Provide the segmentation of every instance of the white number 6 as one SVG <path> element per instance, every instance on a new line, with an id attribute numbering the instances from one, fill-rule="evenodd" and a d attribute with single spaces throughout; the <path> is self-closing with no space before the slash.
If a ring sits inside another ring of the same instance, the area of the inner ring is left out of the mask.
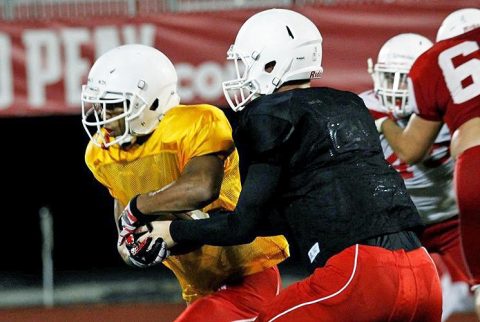
<path id="1" fill-rule="evenodd" d="M 465 56 L 470 54 L 480 49 L 476 41 L 467 41 L 459 44 L 446 50 L 439 55 L 438 62 L 443 72 L 444 78 L 451 95 L 454 103 L 460 104 L 480 95 L 480 59 L 474 58 L 456 67 L 453 64 L 452 59 L 460 55 Z M 470 77 L 473 81 L 467 86 L 463 88 L 462 81 Z"/>

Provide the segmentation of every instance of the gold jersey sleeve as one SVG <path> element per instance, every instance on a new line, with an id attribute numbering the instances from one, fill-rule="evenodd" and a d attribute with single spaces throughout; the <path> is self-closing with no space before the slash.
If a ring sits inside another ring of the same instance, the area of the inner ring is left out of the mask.
<path id="1" fill-rule="evenodd" d="M 214 153 L 221 153 L 227 156 L 224 167 L 224 175 L 219 198 L 202 210 L 221 208 L 229 210 L 234 209 L 240 193 L 239 157 L 233 143 L 231 127 L 223 112 L 214 106 L 204 104 L 200 105 L 180 105 L 172 109 L 167 113 L 149 139 L 140 145 L 124 150 L 115 145 L 105 150 L 89 143 L 85 157 L 86 164 L 97 180 L 107 188 L 112 196 L 125 205 L 137 194 L 155 191 L 173 182 L 179 177 L 188 161 L 194 157 Z M 169 257 L 164 264 L 173 271 L 181 286 L 184 299 L 188 302 L 217 290 L 230 279 L 259 272 L 268 267 L 274 266 L 289 256 L 288 244 L 282 235 L 273 237 L 259 237 L 249 244 L 226 247 L 204 246 L 193 252 L 183 255 Z"/>

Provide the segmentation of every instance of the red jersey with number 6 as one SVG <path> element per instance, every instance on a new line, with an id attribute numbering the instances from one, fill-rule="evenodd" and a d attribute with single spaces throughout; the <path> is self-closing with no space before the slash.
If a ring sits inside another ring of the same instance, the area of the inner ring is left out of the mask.
<path id="1" fill-rule="evenodd" d="M 428 120 L 445 122 L 452 133 L 465 122 L 476 117 L 480 117 L 480 28 L 476 28 L 464 34 L 438 42 L 416 60 L 410 71 L 410 93 L 415 97 L 410 97 L 410 102 L 416 104 L 415 111 L 420 117 Z"/>

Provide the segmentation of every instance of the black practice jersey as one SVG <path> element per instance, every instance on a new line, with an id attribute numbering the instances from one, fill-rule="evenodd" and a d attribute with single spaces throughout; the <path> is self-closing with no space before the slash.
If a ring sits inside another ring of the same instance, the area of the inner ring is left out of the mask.
<path id="1" fill-rule="evenodd" d="M 210 220 L 191 222 L 175 222 L 171 227 L 172 237 L 177 241 L 186 241 L 220 245 L 229 245 L 251 241 L 255 236 L 280 233 L 284 233 L 289 241 L 297 243 L 304 259 L 312 268 L 323 266 L 329 257 L 354 244 L 375 236 L 416 228 L 422 223 L 399 174 L 385 161 L 374 122 L 363 102 L 356 94 L 329 88 L 307 88 L 272 94 L 255 99 L 241 113 L 237 130 L 234 137 L 243 167 L 247 169 L 243 188 L 235 213 L 216 216 Z"/>

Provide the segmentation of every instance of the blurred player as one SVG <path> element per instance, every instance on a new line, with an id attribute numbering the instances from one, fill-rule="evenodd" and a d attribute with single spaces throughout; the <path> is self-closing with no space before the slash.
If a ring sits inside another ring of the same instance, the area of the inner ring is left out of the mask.
<path id="1" fill-rule="evenodd" d="M 449 274 L 446 278 L 451 278 L 454 283 L 465 283 L 465 289 L 468 289 L 469 278 L 467 269 L 464 262 L 460 243 L 458 209 L 454 196 L 453 183 L 453 176 L 454 162 L 449 152 L 450 136 L 448 128 L 445 124 L 441 129 L 428 155 L 422 162 L 415 165 L 409 165 L 400 159 L 391 148 L 384 136 L 380 135 L 383 152 L 386 158 L 403 177 L 408 191 L 421 216 L 426 228 L 420 235 L 421 242 L 430 253 L 437 253 L 446 267 Z M 373 79 L 374 89 L 360 94 L 366 105 L 370 109 L 373 116 L 378 119 L 387 116 L 393 118 L 400 127 L 404 128 L 413 111 L 408 99 L 407 75 L 416 58 L 432 46 L 432 42 L 426 38 L 417 34 L 407 33 L 398 35 L 388 40 L 381 48 L 375 65 L 368 59 L 369 71 Z M 443 321 L 447 318 L 447 314 L 457 309 L 451 305 L 456 305 L 460 300 L 470 303 L 468 291 L 459 299 L 454 299 L 451 295 L 461 295 L 457 292 L 448 295 L 443 288 Z M 464 309 L 465 304 L 459 308 Z"/>
<path id="2" fill-rule="evenodd" d="M 87 85 L 83 85 L 82 96 L 83 124 L 91 139 L 86 151 L 86 162 L 96 179 L 106 187 L 115 200 L 115 219 L 131 221 L 138 220 L 144 224 L 162 213 L 177 213 L 203 208 L 204 211 L 234 208 L 241 188 L 238 167 L 238 155 L 232 140 L 230 126 L 223 112 L 212 105 L 179 105 L 176 70 L 168 58 L 156 49 L 141 45 L 125 45 L 107 52 L 96 61 L 89 72 Z M 278 293 L 280 282 L 276 264 L 288 257 L 288 245 L 282 236 L 268 238 L 258 238 L 250 244 L 233 247 L 220 247 L 206 246 L 185 255 L 171 256 L 163 262 L 176 276 L 182 288 L 183 296 L 187 303 L 191 303 L 177 321 L 204 321 L 206 316 L 215 316 L 215 321 L 229 321 L 254 318 L 261 307 Z M 159 255 L 148 257 L 141 248 L 136 248 L 135 256 L 129 256 L 124 239 L 120 234 L 119 252 L 126 262 L 139 267 L 148 267 L 161 262 L 167 254 L 165 250 Z M 152 216 L 134 217 L 140 207 L 140 199 L 143 212 L 156 213 Z M 161 248 L 161 243 L 155 243 L 154 249 Z"/>
<path id="3" fill-rule="evenodd" d="M 439 321 L 441 317 L 441 289 L 435 266 L 413 232 L 422 222 L 405 188 L 402 178 L 385 160 L 374 123 L 362 100 L 353 93 L 327 88 L 310 88 L 310 80 L 321 76 L 322 38 L 316 26 L 304 16 L 293 11 L 281 9 L 271 9 L 259 13 L 246 20 L 227 55 L 237 66 L 237 79 L 223 83 L 225 93 L 232 108 L 241 112 L 235 139 L 241 158 L 247 157 L 249 166 L 236 210 L 207 219 L 192 221 L 154 222 L 152 231 L 136 241 L 141 244 L 147 238 L 163 238 L 167 247 L 186 242 L 226 245 L 250 242 L 256 236 L 283 232 L 291 243 L 297 243 L 301 256 L 312 273 L 309 277 L 284 289 L 259 315 L 258 321 L 423 321 Z"/>
<path id="4" fill-rule="evenodd" d="M 429 152 L 443 124 L 447 125 L 452 136 L 450 147 L 452 157 L 456 159 L 454 175 L 456 196 L 460 213 L 460 221 L 462 245 L 466 262 L 472 276 L 472 289 L 477 291 L 477 313 L 480 317 L 480 258 L 480 91 L 480 10 L 471 8 L 455 11 L 445 18 L 437 33 L 437 43 L 418 58 L 411 69 L 410 76 L 412 89 L 410 102 L 414 107 L 415 112 L 404 129 L 388 119 L 379 125 L 389 143 L 400 159 L 410 163 L 420 162 Z"/>

